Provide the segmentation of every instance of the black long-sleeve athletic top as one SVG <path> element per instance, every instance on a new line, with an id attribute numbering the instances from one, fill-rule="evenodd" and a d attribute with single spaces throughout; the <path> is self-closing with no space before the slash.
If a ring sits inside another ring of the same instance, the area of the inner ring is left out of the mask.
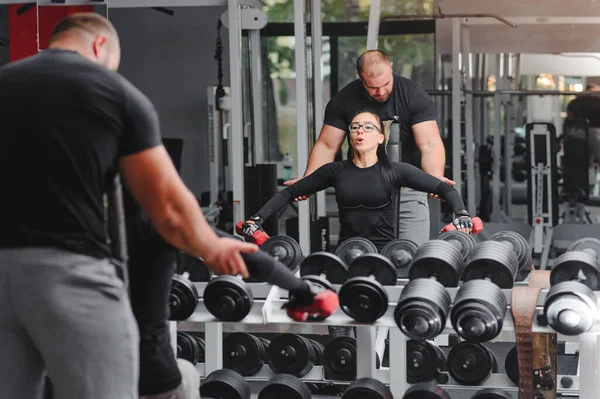
<path id="1" fill-rule="evenodd" d="M 347 161 L 328 163 L 271 198 L 253 217 L 259 217 L 261 222 L 280 211 L 297 197 L 315 193 L 330 187 L 335 187 L 336 196 L 339 212 L 340 232 L 339 243 L 353 237 L 361 237 L 369 239 L 379 248 L 394 239 L 394 205 L 391 196 L 382 181 L 379 162 L 368 168 L 358 168 L 351 159 Z M 436 194 L 450 205 L 455 213 L 465 210 L 464 202 L 456 190 L 448 184 L 408 163 L 390 162 L 395 174 L 395 187 L 408 187 L 419 191 Z"/>

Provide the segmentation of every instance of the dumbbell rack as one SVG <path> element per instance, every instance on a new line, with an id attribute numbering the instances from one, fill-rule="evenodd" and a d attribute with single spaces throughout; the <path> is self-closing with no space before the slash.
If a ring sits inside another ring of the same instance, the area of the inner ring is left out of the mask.
<path id="1" fill-rule="evenodd" d="M 328 326 L 356 326 L 357 378 L 370 377 L 390 385 L 391 390 L 395 398 L 401 398 L 409 386 L 406 379 L 406 346 L 407 338 L 396 325 L 393 315 L 396 303 L 390 302 L 387 312 L 373 324 L 362 324 L 350 318 L 340 309 L 325 321 L 300 323 L 289 318 L 282 306 L 287 300 L 287 291 L 264 283 L 247 283 L 255 298 L 253 307 L 245 319 L 239 322 L 221 322 L 207 311 L 202 300 L 202 294 L 207 283 L 203 282 L 194 283 L 200 294 L 200 300 L 193 315 L 185 321 L 171 323 L 172 337 L 177 330 L 188 331 L 205 331 L 205 363 L 197 366 L 198 373 L 203 377 L 216 370 L 223 368 L 222 349 L 223 332 L 274 333 L 287 333 L 328 335 Z M 562 376 L 557 376 L 558 392 L 587 399 L 600 399 L 600 319 L 590 331 L 578 336 L 565 336 L 557 333 L 557 341 L 579 344 L 579 375 L 570 377 L 574 382 L 569 389 L 561 388 L 559 382 Z M 464 390 L 482 389 L 486 387 L 501 388 L 517 398 L 517 388 L 505 374 L 493 374 L 481 385 L 476 387 L 459 385 L 451 379 L 448 384 L 438 385 L 450 392 Z M 515 342 L 514 324 L 508 307 L 501 333 L 490 342 Z M 389 368 L 376 368 L 376 352 L 372 348 L 381 348 L 384 342 L 389 329 Z M 350 382 L 325 380 L 322 366 L 315 366 L 302 380 L 313 382 L 338 382 L 345 385 Z M 391 301 L 395 301 L 399 296 L 407 280 L 398 280 L 398 285 L 384 287 Z M 250 382 L 266 381 L 274 375 L 267 364 L 256 375 L 245 378 Z M 534 317 L 533 332 L 555 333 L 550 327 L 542 325 Z M 538 299 L 537 310 L 542 308 L 548 289 L 540 291 Z M 454 334 L 453 328 L 449 320 L 443 334 Z M 448 288 L 448 292 L 453 300 L 459 288 Z M 508 301 L 510 305 L 511 289 L 503 289 Z M 596 292 L 596 297 L 600 298 L 600 292 Z M 515 283 L 521 286 L 527 282 Z M 333 285 L 338 291 L 340 286 Z"/>

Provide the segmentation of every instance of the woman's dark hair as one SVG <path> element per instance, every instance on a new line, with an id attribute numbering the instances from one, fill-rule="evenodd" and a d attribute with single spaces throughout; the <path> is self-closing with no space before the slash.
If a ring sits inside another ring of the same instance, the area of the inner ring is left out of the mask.
<path id="1" fill-rule="evenodd" d="M 395 187 L 394 183 L 396 178 L 395 173 L 390 163 L 386 150 L 386 139 L 377 148 L 378 163 L 380 164 L 380 172 L 382 181 L 389 195 L 392 196 L 398 191 L 398 187 Z M 356 113 L 352 118 L 352 121 L 358 114 L 367 113 L 372 115 L 375 117 L 377 126 L 379 128 L 380 134 L 385 135 L 383 124 L 379 116 L 375 113 L 369 110 L 363 110 Z M 352 149 L 349 153 L 349 159 L 352 159 L 354 155 L 354 150 Z"/>

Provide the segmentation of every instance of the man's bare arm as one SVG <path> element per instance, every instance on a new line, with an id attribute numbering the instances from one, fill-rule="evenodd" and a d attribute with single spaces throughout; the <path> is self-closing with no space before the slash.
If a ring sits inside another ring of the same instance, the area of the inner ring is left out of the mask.
<path id="1" fill-rule="evenodd" d="M 134 198 L 148 215 L 162 237 L 173 246 L 193 256 L 202 257 L 206 263 L 217 266 L 219 272 L 236 274 L 238 272 L 247 275 L 240 253 L 233 259 L 225 259 L 225 254 L 219 253 L 223 250 L 253 252 L 257 249 L 245 243 L 239 242 L 242 246 L 232 245 L 237 240 L 225 239 L 220 239 L 215 233 L 207 222 L 195 197 L 184 184 L 176 170 L 164 146 L 159 146 L 123 157 L 120 161 L 120 170 L 125 184 Z M 235 270 L 241 263 L 243 270 Z"/>
<path id="2" fill-rule="evenodd" d="M 321 131 L 318 139 L 315 143 L 309 155 L 307 166 L 304 176 L 306 176 L 312 173 L 317 169 L 327 163 L 334 161 L 336 153 L 338 152 L 347 134 L 343 130 L 324 124 Z"/>
<path id="3" fill-rule="evenodd" d="M 444 176 L 445 166 L 445 150 L 436 121 L 426 121 L 412 126 L 416 144 L 420 150 L 422 159 L 421 164 L 422 170 L 429 174 L 440 178 Z"/>

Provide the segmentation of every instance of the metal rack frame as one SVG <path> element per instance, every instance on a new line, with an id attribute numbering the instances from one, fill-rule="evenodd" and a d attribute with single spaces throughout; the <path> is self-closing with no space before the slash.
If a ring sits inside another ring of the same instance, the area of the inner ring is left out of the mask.
<path id="1" fill-rule="evenodd" d="M 264 283 L 247 283 L 256 299 L 250 313 L 244 320 L 233 323 L 219 321 L 207 311 L 201 298 L 195 312 L 188 320 L 177 323 L 177 329 L 184 331 L 205 331 L 206 364 L 197 368 L 202 376 L 222 367 L 222 342 L 223 332 L 274 333 L 291 333 L 324 335 L 328 334 L 327 326 L 355 326 L 357 331 L 357 378 L 372 377 L 389 384 L 394 397 L 401 397 L 409 386 L 406 380 L 406 343 L 408 339 L 397 326 L 394 319 L 395 301 L 400 295 L 404 285 L 388 286 L 384 287 L 391 301 L 386 313 L 373 324 L 365 324 L 357 322 L 349 317 L 340 309 L 325 321 L 301 323 L 290 320 L 282 306 L 287 300 L 287 291 Z M 578 336 L 565 336 L 557 333 L 557 341 L 579 345 L 580 376 L 570 376 L 574 384 L 569 388 L 559 388 L 559 392 L 572 395 L 579 393 L 580 397 L 588 399 L 600 399 L 600 382 L 598 376 L 600 368 L 600 317 L 590 331 Z M 377 330 L 383 328 L 389 332 L 389 368 L 376 368 L 376 346 L 381 344 L 381 337 Z M 489 342 L 515 342 L 514 324 L 508 307 L 501 333 Z M 509 392 L 517 392 L 517 387 L 503 374 L 494 374 L 479 387 L 492 387 L 501 388 Z M 315 382 L 324 382 L 322 367 L 316 366 L 303 380 Z M 266 365 L 257 375 L 248 379 L 255 381 L 268 380 L 273 374 Z M 452 380 L 441 386 L 451 390 L 471 390 L 478 387 L 461 386 Z M 541 324 L 535 319 L 533 332 L 554 333 L 550 327 Z M 540 291 L 537 305 L 538 313 L 542 309 L 548 289 Z M 442 334 L 455 334 L 449 319 Z M 509 304 L 512 293 L 511 289 L 502 289 Z M 194 283 L 200 294 L 208 283 Z M 448 292 L 453 300 L 459 288 L 448 288 Z M 399 280 L 398 284 L 404 284 L 407 280 Z M 596 292 L 596 297 L 600 300 L 600 292 Z M 340 285 L 334 285 L 335 290 L 339 290 Z M 521 285 L 526 283 L 515 283 Z"/>

